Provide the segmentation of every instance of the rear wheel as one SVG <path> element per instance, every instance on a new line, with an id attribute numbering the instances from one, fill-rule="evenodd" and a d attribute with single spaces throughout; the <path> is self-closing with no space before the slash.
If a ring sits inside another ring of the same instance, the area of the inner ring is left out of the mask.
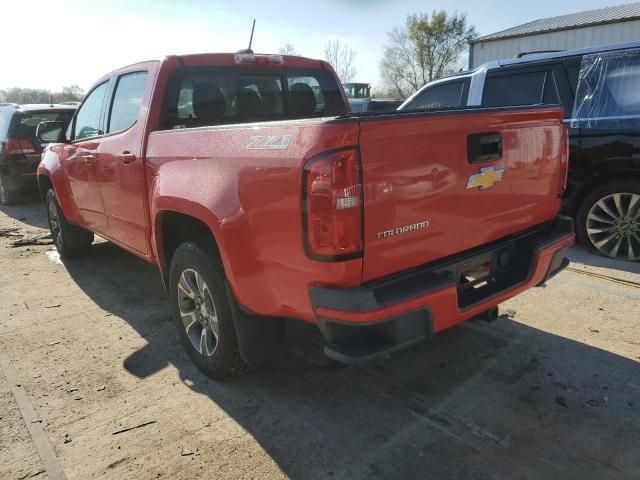
<path id="1" fill-rule="evenodd" d="M 622 180 L 605 184 L 595 190 L 584 199 L 577 216 L 577 235 L 582 243 L 594 249 L 600 254 L 611 258 L 634 261 L 640 260 L 640 182 L 632 180 Z"/>
<path id="2" fill-rule="evenodd" d="M 245 370 L 245 364 L 241 359 L 229 302 L 226 292 L 224 271 L 219 261 L 204 245 L 188 242 L 179 246 L 172 257 L 169 282 L 169 287 L 172 313 L 179 338 L 192 361 L 205 375 L 218 380 L 224 380 Z"/>
<path id="3" fill-rule="evenodd" d="M 21 197 L 19 192 L 9 190 L 5 187 L 1 176 L 0 179 L 0 202 L 4 205 L 11 205 L 17 203 Z"/>
<path id="4" fill-rule="evenodd" d="M 86 253 L 92 243 L 94 238 L 93 234 L 77 226 L 70 224 L 65 218 L 60 208 L 54 191 L 51 189 L 47 192 L 46 203 L 50 231 L 57 250 L 61 258 L 70 258 L 79 256 Z"/>

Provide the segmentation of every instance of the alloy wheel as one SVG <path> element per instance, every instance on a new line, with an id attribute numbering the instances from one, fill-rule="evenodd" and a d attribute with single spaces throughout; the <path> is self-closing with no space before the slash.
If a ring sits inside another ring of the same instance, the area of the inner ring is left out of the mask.
<path id="1" fill-rule="evenodd" d="M 590 241 L 597 250 L 608 257 L 629 260 L 640 260 L 640 195 L 633 193 L 613 193 L 602 198 L 592 206 L 587 216 L 587 233 Z"/>
<path id="2" fill-rule="evenodd" d="M 203 277 L 195 269 L 186 269 L 181 273 L 177 290 L 179 312 L 187 335 L 194 349 L 203 356 L 208 357 L 212 356 L 217 349 L 220 330 L 217 313 L 211 292 Z"/>

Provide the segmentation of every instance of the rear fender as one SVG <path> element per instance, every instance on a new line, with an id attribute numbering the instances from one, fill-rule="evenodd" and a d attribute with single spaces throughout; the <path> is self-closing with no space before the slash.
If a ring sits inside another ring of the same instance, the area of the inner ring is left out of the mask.
<path id="1" fill-rule="evenodd" d="M 232 260 L 235 255 L 224 232 L 225 219 L 221 220 L 213 213 L 210 207 L 193 200 L 189 200 L 167 195 L 160 195 L 154 198 L 152 207 L 155 212 L 153 226 L 153 247 L 165 286 L 168 287 L 168 281 L 169 259 L 165 258 L 164 235 L 162 228 L 162 220 L 164 215 L 170 212 L 184 215 L 197 220 L 207 226 L 218 249 L 227 279 L 227 295 L 237 336 L 240 353 L 244 361 L 250 364 L 258 363 L 267 358 L 274 356 L 278 349 L 283 333 L 283 320 L 278 317 L 263 317 L 255 314 L 243 306 L 234 287 L 237 275 L 237 269 Z"/>
<path id="2" fill-rule="evenodd" d="M 171 212 L 190 217 L 206 225 L 217 246 L 227 278 L 235 293 L 236 277 L 232 262 L 233 255 L 229 247 L 228 235 L 224 232 L 225 222 L 224 211 L 220 213 L 221 197 L 226 198 L 228 203 L 235 203 L 232 195 L 228 195 L 216 188 L 215 182 L 208 182 L 216 175 L 199 175 L 192 167 L 186 171 L 180 169 L 179 162 L 162 165 L 156 175 L 150 177 L 151 183 L 149 190 L 151 197 L 150 205 L 152 222 L 151 242 L 154 256 L 165 280 L 170 266 L 170 259 L 165 258 L 165 248 L 162 227 L 162 220 L 164 215 Z M 195 189 L 193 185 L 193 178 L 204 178 L 208 185 L 201 185 Z"/>

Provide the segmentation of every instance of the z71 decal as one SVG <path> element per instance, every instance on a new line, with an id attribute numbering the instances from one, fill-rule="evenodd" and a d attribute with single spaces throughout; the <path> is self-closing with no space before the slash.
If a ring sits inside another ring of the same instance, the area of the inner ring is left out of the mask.
<path id="1" fill-rule="evenodd" d="M 246 149 L 265 150 L 280 150 L 287 149 L 294 135 L 268 135 L 266 136 L 255 136 L 251 137 Z"/>

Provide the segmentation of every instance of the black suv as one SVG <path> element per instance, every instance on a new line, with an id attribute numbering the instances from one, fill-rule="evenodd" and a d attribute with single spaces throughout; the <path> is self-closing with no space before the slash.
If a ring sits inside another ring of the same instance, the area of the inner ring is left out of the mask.
<path id="1" fill-rule="evenodd" d="M 36 138 L 36 128 L 42 121 L 62 121 L 65 129 L 77 107 L 73 105 L 28 105 L 0 104 L 0 202 L 5 205 L 17 202 L 23 193 L 33 192 L 37 191 L 36 172 L 43 146 Z M 57 131 L 47 133 L 45 140 L 55 141 L 57 137 Z"/>
<path id="2" fill-rule="evenodd" d="M 559 104 L 563 106 L 570 135 L 570 160 L 568 185 L 564 200 L 564 211 L 575 218 L 578 238 L 584 244 L 609 257 L 640 261 L 640 41 L 578 50 L 533 55 L 511 60 L 491 62 L 469 72 L 464 72 L 429 83 L 408 99 L 399 109 L 436 109 L 478 105 L 491 107 L 543 104 Z"/>

